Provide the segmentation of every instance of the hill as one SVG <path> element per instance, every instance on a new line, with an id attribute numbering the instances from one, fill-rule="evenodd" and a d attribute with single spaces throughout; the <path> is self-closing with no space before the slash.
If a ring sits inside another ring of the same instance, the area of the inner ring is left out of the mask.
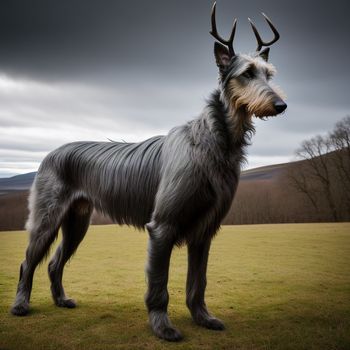
<path id="1" fill-rule="evenodd" d="M 341 188 L 342 183 L 335 175 L 333 170 L 332 179 L 334 184 L 332 190 L 334 194 L 335 204 L 341 214 L 336 221 L 331 214 L 331 209 L 325 199 L 325 194 L 318 187 L 312 174 L 304 172 L 306 183 L 314 189 L 314 193 L 318 196 L 318 208 L 313 207 L 305 194 L 293 187 L 290 180 L 289 175 L 291 168 L 298 174 L 305 170 L 306 161 L 292 162 L 267 166 L 246 170 L 242 172 L 236 195 L 230 210 L 223 221 L 223 225 L 240 224 L 282 223 L 346 221 L 350 220 L 350 214 L 342 197 L 343 190 Z M 14 230 L 23 229 L 27 214 L 27 202 L 28 192 L 36 173 L 31 173 L 14 176 L 10 178 L 0 179 L 0 230 Z M 92 224 L 107 224 L 112 223 L 110 219 L 94 211 L 92 218 Z M 337 154 L 333 152 L 322 157 L 326 161 L 330 162 Z"/>
<path id="2" fill-rule="evenodd" d="M 28 174 L 17 175 L 12 177 L 0 179 L 0 230 L 14 230 L 23 229 L 27 214 L 27 202 L 28 192 L 34 179 L 36 172 L 26 173 Z M 241 182 L 238 188 L 247 187 L 251 188 L 263 181 L 267 184 L 276 183 L 288 164 L 278 164 L 276 165 L 266 166 L 244 171 L 241 174 Z M 95 211 L 92 217 L 92 224 L 108 224 L 112 223 L 110 219 L 105 217 Z M 231 219 L 224 221 L 230 223 L 231 223 Z"/>
<path id="3" fill-rule="evenodd" d="M 260 167 L 242 171 L 240 179 L 240 181 L 252 181 L 263 180 L 276 181 L 283 173 L 288 165 L 288 163 L 281 163 L 283 164 L 279 164 L 273 165 Z"/>
<path id="4" fill-rule="evenodd" d="M 32 184 L 35 176 L 37 172 L 32 172 L 28 173 L 14 176 L 7 178 L 0 178 L 0 194 L 5 194 L 9 192 L 17 191 L 21 191 L 28 190 Z"/>

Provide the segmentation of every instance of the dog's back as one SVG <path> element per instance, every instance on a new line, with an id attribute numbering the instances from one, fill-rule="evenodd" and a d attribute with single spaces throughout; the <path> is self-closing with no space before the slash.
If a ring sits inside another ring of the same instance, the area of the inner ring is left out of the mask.
<path id="1" fill-rule="evenodd" d="M 41 164 L 33 188 L 30 202 L 37 200 L 39 196 L 44 197 L 51 197 L 50 191 L 59 184 L 65 184 L 61 194 L 66 200 L 69 196 L 73 200 L 79 197 L 86 199 L 98 210 L 108 215 L 116 222 L 120 224 L 130 224 L 142 229 L 150 218 L 159 181 L 161 164 L 161 154 L 164 136 L 157 136 L 139 143 L 103 142 L 77 142 L 66 144 L 50 153 Z"/>

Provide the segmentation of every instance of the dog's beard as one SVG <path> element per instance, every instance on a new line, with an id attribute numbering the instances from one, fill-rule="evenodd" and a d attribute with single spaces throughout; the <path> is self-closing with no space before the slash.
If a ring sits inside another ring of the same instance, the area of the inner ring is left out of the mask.
<path id="1" fill-rule="evenodd" d="M 234 83 L 230 84 L 229 91 L 231 103 L 232 106 L 235 110 L 244 109 L 249 117 L 265 118 L 275 116 L 278 114 L 274 107 L 274 102 L 277 98 L 284 99 L 285 95 L 281 89 L 277 86 L 269 85 L 269 89 L 264 85 L 254 82 L 252 82 L 247 85 L 243 87 L 238 86 Z"/>

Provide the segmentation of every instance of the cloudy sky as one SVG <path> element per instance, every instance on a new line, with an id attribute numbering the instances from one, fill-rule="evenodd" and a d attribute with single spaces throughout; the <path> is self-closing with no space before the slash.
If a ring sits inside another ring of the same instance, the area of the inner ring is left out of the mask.
<path id="1" fill-rule="evenodd" d="M 198 115 L 205 104 L 205 99 L 217 85 L 217 71 L 213 56 L 213 39 L 209 34 L 212 1 L 202 0 L 107 1 L 69 0 L 5 0 L 0 2 L 0 177 L 36 170 L 40 162 L 47 153 L 63 143 L 78 140 L 112 140 L 139 141 L 156 134 L 165 134 L 171 127 L 185 122 Z M 270 16 L 281 33 L 281 40 L 272 47 L 270 58 L 279 71 L 274 81 L 288 94 L 288 111 L 281 117 L 255 123 L 257 131 L 248 154 L 248 168 L 293 160 L 293 153 L 303 139 L 329 131 L 335 122 L 350 113 L 349 79 L 350 23 L 347 18 L 350 10 L 349 2 L 344 1 L 218 0 L 217 19 L 220 32 L 225 36 L 230 30 L 233 16 L 239 18 L 234 49 L 239 52 L 250 52 L 255 50 L 255 39 L 246 19 L 248 15 L 255 21 L 264 37 L 269 41 L 271 34 L 259 13 L 263 11 Z"/>

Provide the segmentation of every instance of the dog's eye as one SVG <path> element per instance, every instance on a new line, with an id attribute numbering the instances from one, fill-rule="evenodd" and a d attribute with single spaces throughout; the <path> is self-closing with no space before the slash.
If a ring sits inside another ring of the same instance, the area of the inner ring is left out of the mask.
<path id="1" fill-rule="evenodd" d="M 254 72 L 252 69 L 249 69 L 245 71 L 242 75 L 244 77 L 248 79 L 253 79 L 255 77 Z"/>

